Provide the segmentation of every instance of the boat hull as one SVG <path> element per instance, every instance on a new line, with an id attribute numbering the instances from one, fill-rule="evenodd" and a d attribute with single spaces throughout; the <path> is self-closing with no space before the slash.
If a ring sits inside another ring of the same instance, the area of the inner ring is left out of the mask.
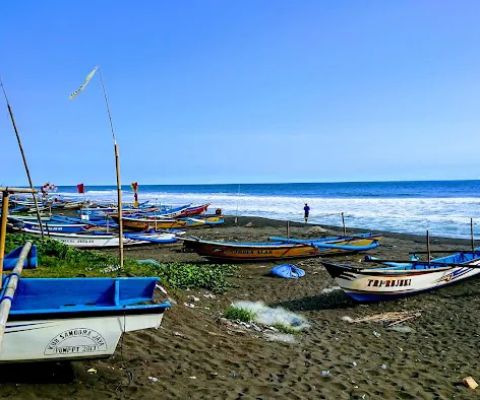
<path id="1" fill-rule="evenodd" d="M 65 234 L 51 232 L 46 235 L 51 239 L 53 239 L 76 248 L 95 248 L 118 247 L 119 243 L 119 237 L 110 235 L 95 235 L 73 234 Z M 149 242 L 126 238 L 123 239 L 123 245 L 128 246 L 148 243 Z M 39 234 L 39 231 L 23 229 L 24 232 L 30 233 Z"/>
<path id="2" fill-rule="evenodd" d="M 15 320 L 7 323 L 2 349 L 0 353 L 0 363 L 71 360 L 87 359 L 108 357 L 114 354 L 122 333 L 151 328 L 158 328 L 162 321 L 163 313 L 154 314 L 122 315 L 103 316 L 79 318 L 39 319 L 19 321 Z"/>
<path id="3" fill-rule="evenodd" d="M 123 217 L 122 220 L 123 227 L 126 229 L 142 231 L 154 230 L 167 229 L 182 228 L 186 226 L 187 222 L 179 220 L 161 219 L 148 219 L 144 218 L 140 219 L 131 218 L 127 218 Z M 114 221 L 118 223 L 118 217 L 113 216 Z"/>
<path id="4" fill-rule="evenodd" d="M 262 245 L 264 246 L 246 245 L 238 245 L 216 242 L 198 241 L 194 239 L 183 239 L 185 248 L 191 250 L 204 257 L 211 259 L 227 261 L 256 261 L 279 260 L 301 258 L 314 257 L 320 255 L 318 249 L 312 246 L 300 244 Z"/>
<path id="5" fill-rule="evenodd" d="M 431 269 L 426 269 L 398 271 L 384 271 L 371 269 L 363 271 L 353 268 L 348 268 L 329 263 L 323 263 L 327 270 L 344 292 L 353 299 L 359 302 L 373 302 L 391 300 L 414 295 L 424 292 L 440 288 L 475 276 L 480 274 L 480 268 L 471 268 L 467 265 L 464 267 L 446 267 Z M 469 265 L 480 265 L 480 261 L 475 261 Z"/>

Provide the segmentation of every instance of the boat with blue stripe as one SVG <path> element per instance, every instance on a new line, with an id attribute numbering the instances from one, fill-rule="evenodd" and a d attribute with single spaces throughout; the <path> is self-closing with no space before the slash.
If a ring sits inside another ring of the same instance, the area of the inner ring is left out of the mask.
<path id="1" fill-rule="evenodd" d="M 480 250 L 473 251 L 462 251 L 428 261 L 421 261 L 415 256 L 410 260 L 397 262 L 377 259 L 370 257 L 366 257 L 365 261 L 382 264 L 374 268 L 365 268 L 357 266 L 340 264 L 324 261 L 322 263 L 330 274 L 347 295 L 359 302 L 371 302 L 395 299 L 413 295 L 432 290 L 441 288 L 450 284 L 456 283 L 480 274 Z"/>

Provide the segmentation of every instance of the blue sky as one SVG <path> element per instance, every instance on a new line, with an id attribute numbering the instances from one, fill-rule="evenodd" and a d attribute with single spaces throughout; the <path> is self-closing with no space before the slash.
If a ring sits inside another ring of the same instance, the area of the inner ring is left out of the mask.
<path id="1" fill-rule="evenodd" d="M 139 181 L 140 183 L 295 182 L 442 179 L 474 179 L 480 177 L 480 23 L 480 1 L 285 1 L 281 0 L 203 1 L 34 1 L 0 3 L 0 70 L 23 137 L 35 184 L 51 181 L 57 184 L 114 184 L 114 159 L 108 123 L 98 80 L 94 79 L 86 91 L 71 103 L 68 97 L 94 65 L 100 65 L 104 73 L 121 152 L 123 182 Z M 0 149 L 4 163 L 0 173 L 0 184 L 26 184 L 26 180 L 4 103 L 0 101 Z"/>

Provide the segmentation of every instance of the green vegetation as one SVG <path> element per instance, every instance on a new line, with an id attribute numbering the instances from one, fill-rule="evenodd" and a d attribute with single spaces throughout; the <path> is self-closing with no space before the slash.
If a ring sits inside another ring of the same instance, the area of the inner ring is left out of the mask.
<path id="1" fill-rule="evenodd" d="M 7 253 L 15 248 L 23 245 L 28 241 L 32 241 L 37 247 L 39 259 L 39 268 L 32 270 L 25 270 L 22 275 L 32 277 L 69 277 L 120 276 L 158 276 L 164 285 L 172 289 L 188 289 L 203 288 L 218 293 L 223 292 L 231 286 L 227 278 L 236 275 L 238 267 L 234 265 L 223 265 L 207 264 L 201 265 L 177 263 L 167 263 L 161 264 L 155 261 L 140 264 L 135 260 L 127 258 L 121 271 L 118 267 L 118 258 L 98 251 L 81 250 L 68 246 L 60 242 L 50 239 L 42 240 L 39 236 L 24 234 L 16 234 L 7 236 L 6 249 Z"/>
<path id="2" fill-rule="evenodd" d="M 231 320 L 238 320 L 244 322 L 250 322 L 254 320 L 256 315 L 253 311 L 243 308 L 231 305 L 225 310 L 224 317 Z"/>

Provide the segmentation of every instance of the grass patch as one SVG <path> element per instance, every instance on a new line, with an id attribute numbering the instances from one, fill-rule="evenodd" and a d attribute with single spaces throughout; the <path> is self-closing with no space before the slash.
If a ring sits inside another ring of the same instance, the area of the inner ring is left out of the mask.
<path id="1" fill-rule="evenodd" d="M 238 307 L 231 305 L 225 310 L 224 317 L 230 320 L 237 320 L 248 323 L 249 322 L 253 321 L 255 317 L 255 313 L 253 311 Z"/>
<path id="2" fill-rule="evenodd" d="M 38 235 L 19 234 L 7 235 L 6 253 L 30 241 L 37 246 L 39 261 L 39 268 L 31 270 L 24 270 L 22 275 L 26 277 L 105 277 L 128 276 L 158 276 L 164 285 L 171 289 L 191 289 L 202 288 L 218 293 L 225 292 L 231 285 L 228 278 L 236 274 L 238 267 L 234 265 L 226 265 L 206 264 L 202 265 L 179 263 L 166 263 L 162 264 L 154 261 L 150 263 L 140 264 L 134 259 L 126 258 L 122 271 L 118 267 L 119 263 L 117 257 L 94 250 L 80 250 L 64 244 L 58 241 L 47 238 L 43 240 Z"/>

